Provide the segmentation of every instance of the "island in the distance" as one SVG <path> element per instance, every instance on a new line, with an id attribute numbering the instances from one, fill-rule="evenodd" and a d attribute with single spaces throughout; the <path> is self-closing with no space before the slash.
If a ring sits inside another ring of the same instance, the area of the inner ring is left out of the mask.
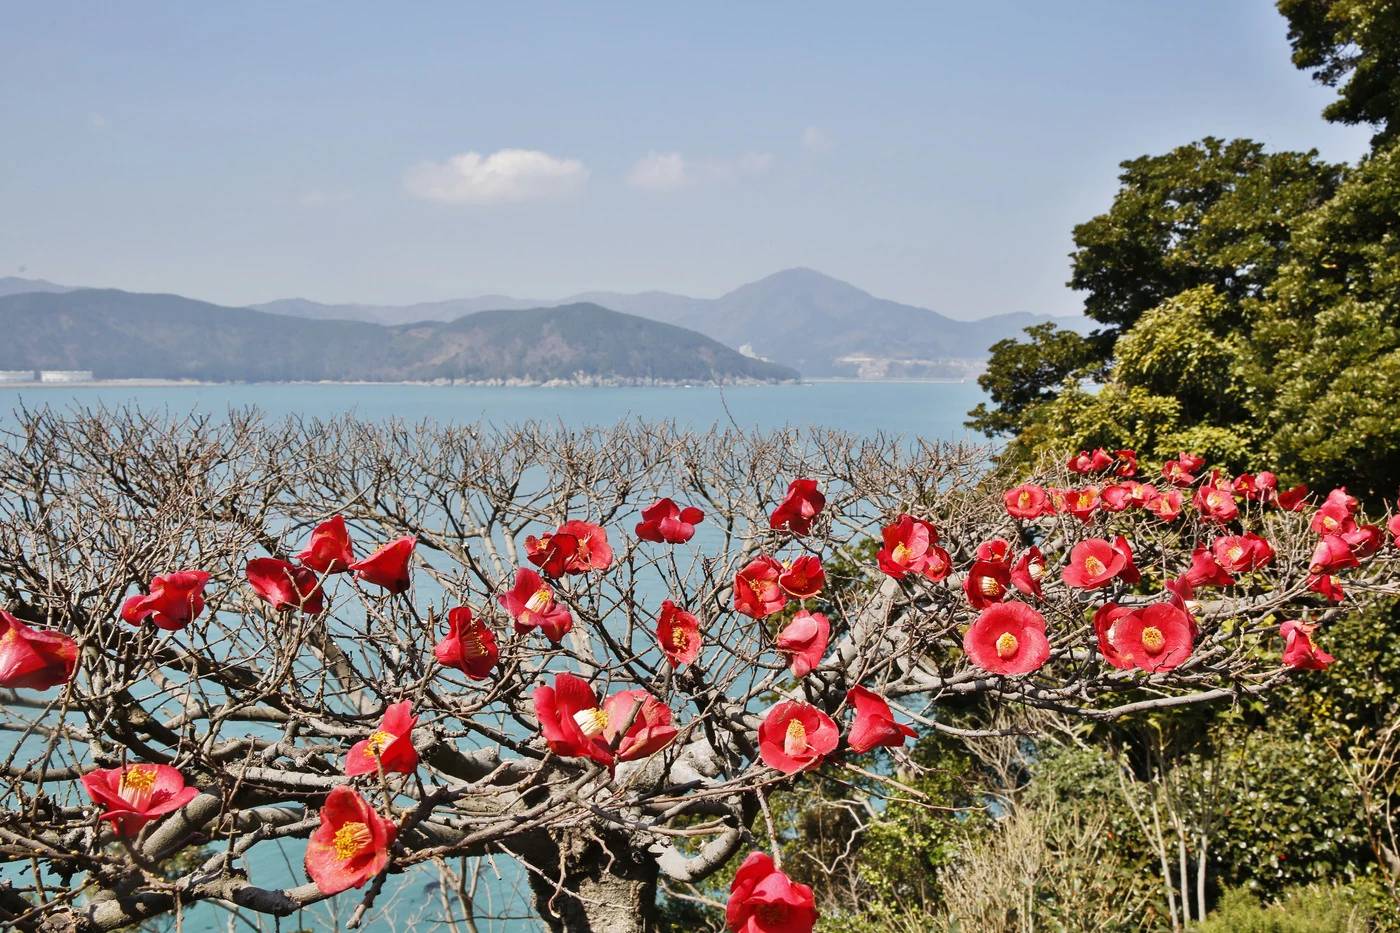
<path id="1" fill-rule="evenodd" d="M 799 374 L 790 368 L 744 355 L 698 332 L 585 303 L 535 309 L 476 312 L 450 321 L 423 321 L 395 325 L 339 320 L 317 320 L 216 305 L 174 295 L 142 294 L 109 289 L 82 289 L 63 292 L 31 292 L 0 297 L 0 329 L 9 336 L 0 345 L 0 371 L 88 371 L 95 380 L 158 379 L 227 382 L 309 381 L 639 385 L 794 381 Z"/>

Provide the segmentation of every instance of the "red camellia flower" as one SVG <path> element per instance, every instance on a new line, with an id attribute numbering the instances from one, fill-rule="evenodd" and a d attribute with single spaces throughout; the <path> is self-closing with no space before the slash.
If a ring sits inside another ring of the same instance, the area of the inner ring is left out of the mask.
<path id="1" fill-rule="evenodd" d="M 538 573 L 527 568 L 518 568 L 513 589 L 498 596 L 498 602 L 511 615 L 516 632 L 524 634 L 537 626 L 551 642 L 558 644 L 573 627 L 573 618 L 568 608 L 556 600 L 553 590 Z"/>
<path id="2" fill-rule="evenodd" d="M 1187 660 L 1192 652 L 1194 625 L 1186 612 L 1169 603 L 1156 603 L 1128 613 L 1115 620 L 1110 635 L 1114 647 L 1122 657 L 1131 660 L 1133 666 L 1149 672 L 1160 672 L 1173 669 Z"/>
<path id="3" fill-rule="evenodd" d="M 1316 547 L 1310 560 L 1309 571 L 1316 573 L 1332 573 L 1340 570 L 1358 566 L 1359 562 L 1351 547 L 1342 535 L 1330 534 L 1322 537 Z"/>
<path id="4" fill-rule="evenodd" d="M 674 740 L 679 730 L 674 726 L 671 710 L 644 689 L 633 689 L 618 692 L 605 700 L 602 707 L 604 722 L 603 738 L 610 748 L 620 731 L 627 729 L 617 744 L 617 760 L 630 761 L 647 757 L 666 747 Z"/>
<path id="5" fill-rule="evenodd" d="M 771 557 L 762 555 L 752 561 L 737 573 L 733 587 L 734 606 L 737 611 L 756 619 L 760 619 L 779 611 L 785 607 L 788 597 L 778 581 L 783 571 L 781 564 Z"/>
<path id="6" fill-rule="evenodd" d="M 1165 462 L 1162 469 L 1162 474 L 1172 485 L 1181 486 L 1190 486 L 1196 481 L 1196 474 L 1205 464 L 1205 458 L 1183 452 L 1176 459 Z"/>
<path id="7" fill-rule="evenodd" d="M 397 829 L 394 823 L 378 815 L 366 800 L 350 787 L 342 785 L 332 788 L 320 812 L 320 824 L 309 839 L 304 862 L 306 872 L 321 893 L 328 895 L 359 887 L 385 869 Z"/>
<path id="8" fill-rule="evenodd" d="M 678 668 L 693 661 L 698 657 L 702 644 L 698 620 L 694 615 L 678 607 L 670 599 L 663 601 L 656 634 L 662 651 L 673 668 Z"/>
<path id="9" fill-rule="evenodd" d="M 337 515 L 315 527 L 305 549 L 297 555 L 297 560 L 304 566 L 320 574 L 347 572 L 355 561 L 353 549 L 344 518 Z"/>
<path id="10" fill-rule="evenodd" d="M 847 699 L 855 711 L 855 718 L 847 737 L 848 746 L 857 753 L 865 753 L 876 747 L 902 748 L 907 738 L 916 737 L 916 732 L 908 726 L 896 722 L 886 700 L 867 688 L 857 685 L 848 690 Z"/>
<path id="11" fill-rule="evenodd" d="M 1203 546 L 1199 546 L 1193 551 L 1191 567 L 1180 578 L 1193 589 L 1204 586 L 1231 586 L 1237 581 Z"/>
<path id="12" fill-rule="evenodd" d="M 1400 547 L 1400 512 L 1389 519 L 1386 526 L 1388 531 L 1392 536 L 1392 544 L 1397 547 Z"/>
<path id="13" fill-rule="evenodd" d="M 1114 465 L 1115 458 L 1102 448 L 1098 448 L 1091 452 L 1081 451 L 1067 460 L 1067 467 L 1070 471 L 1083 474 L 1103 471 Z"/>
<path id="14" fill-rule="evenodd" d="M 1365 559 L 1377 553 L 1383 545 L 1383 532 L 1377 525 L 1359 525 L 1353 530 L 1342 534 L 1342 538 L 1346 541 L 1355 557 L 1359 559 Z"/>
<path id="15" fill-rule="evenodd" d="M 927 556 L 931 547 L 937 540 L 937 532 L 931 524 L 907 514 L 901 514 L 894 523 L 885 527 L 882 531 L 883 547 L 877 552 L 877 563 L 882 572 L 896 579 L 902 579 L 909 574 L 922 572 L 927 564 Z"/>
<path id="16" fill-rule="evenodd" d="M 1044 557 L 1038 547 L 1033 546 L 1022 553 L 1011 569 L 1010 576 L 1012 584 L 1021 592 L 1039 599 L 1043 597 L 1041 582 L 1047 571 L 1047 565 Z"/>
<path id="17" fill-rule="evenodd" d="M 804 535 L 809 533 L 812 523 L 825 505 L 825 499 L 822 493 L 817 490 L 817 480 L 801 478 L 790 483 L 785 498 L 774 511 L 770 517 L 770 527 L 776 530 L 785 528 L 795 535 Z"/>
<path id="18" fill-rule="evenodd" d="M 1110 602 L 1097 609 L 1092 621 L 1101 654 L 1112 666 L 1126 670 L 1135 667 L 1131 657 L 1120 652 L 1114 643 L 1113 636 L 1113 628 L 1118 621 L 1131 613 L 1132 609 Z"/>
<path id="19" fill-rule="evenodd" d="M 1144 509 L 1149 503 L 1161 494 L 1156 487 L 1150 484 L 1135 481 L 1131 481 L 1123 485 L 1128 491 L 1130 505 Z M 1179 497 L 1179 493 L 1175 494 Z"/>
<path id="20" fill-rule="evenodd" d="M 1232 574 L 1252 571 L 1271 563 L 1276 553 L 1267 540 L 1252 532 L 1248 532 L 1242 535 L 1222 536 L 1213 541 L 1212 550 L 1216 562 L 1227 571 Z"/>
<path id="21" fill-rule="evenodd" d="M 1068 512 L 1084 524 L 1091 521 L 1100 504 L 1099 490 L 1095 487 L 1091 486 L 1067 491 L 1063 510 Z"/>
<path id="22" fill-rule="evenodd" d="M 1148 500 L 1143 507 L 1158 517 L 1161 521 L 1168 522 L 1173 521 L 1181 515 L 1183 500 L 1181 493 L 1174 489 L 1164 491 Z"/>
<path id="23" fill-rule="evenodd" d="M 1010 554 L 1010 545 L 1006 540 L 999 538 L 995 538 L 982 542 L 977 548 L 975 554 L 977 560 L 991 562 L 1007 562 Z"/>
<path id="24" fill-rule="evenodd" d="M 93 801 L 104 808 L 102 819 L 111 822 L 116 832 L 123 837 L 135 837 L 148 822 L 184 807 L 199 794 L 198 788 L 186 787 L 183 775 L 173 766 L 152 764 L 133 764 L 124 767 L 94 770 L 82 776 L 81 781 Z"/>
<path id="25" fill-rule="evenodd" d="M 45 690 L 70 680 L 75 669 L 79 647 L 71 637 L 58 632 L 31 628 L 8 612 L 0 611 L 0 688 Z"/>
<path id="26" fill-rule="evenodd" d="M 153 577 L 147 595 L 132 595 L 122 604 L 121 618 L 132 625 L 139 625 L 148 618 L 159 628 L 170 631 L 183 629 L 202 613 L 205 607 L 203 591 L 211 576 L 206 571 L 188 570 Z"/>
<path id="27" fill-rule="evenodd" d="M 570 534 L 557 532 L 548 533 L 538 537 L 530 535 L 525 538 L 525 553 L 528 560 L 540 568 L 545 575 L 555 578 L 562 576 L 575 557 L 579 544 L 578 539 Z"/>
<path id="28" fill-rule="evenodd" d="M 442 665 L 460 670 L 473 680 L 487 680 L 499 659 L 499 651 L 493 631 L 481 621 L 474 619 L 472 611 L 469 607 L 457 607 L 448 612 L 448 634 L 434 647 L 434 656 Z"/>
<path id="29" fill-rule="evenodd" d="M 1118 574 L 1119 579 L 1130 585 L 1139 583 L 1141 579 L 1140 572 L 1135 563 L 1133 552 L 1129 543 L 1125 537 L 1118 535 L 1113 544 L 1114 549 L 1124 556 L 1125 564 L 1123 568 Z"/>
<path id="30" fill-rule="evenodd" d="M 1106 512 L 1120 512 L 1134 504 L 1130 487 L 1126 484 L 1112 484 L 1104 487 L 1100 493 L 1100 505 Z"/>
<path id="31" fill-rule="evenodd" d="M 288 562 L 277 558 L 257 558 L 249 561 L 245 572 L 247 580 L 257 594 L 277 611 L 297 609 L 308 615 L 320 613 L 324 608 L 324 592 L 315 573 L 308 568 L 295 566 Z"/>
<path id="32" fill-rule="evenodd" d="M 1005 561 L 986 561 L 978 560 L 973 563 L 964 582 L 964 590 L 970 604 L 974 608 L 981 609 L 1003 600 L 1006 596 L 1011 583 L 1011 568 Z"/>
<path id="33" fill-rule="evenodd" d="M 817 917 L 812 890 L 807 885 L 790 881 L 787 875 L 777 869 L 770 856 L 761 852 L 752 852 L 741 864 L 731 884 L 731 894 L 726 907 L 726 921 L 730 933 L 812 933 Z"/>
<path id="34" fill-rule="evenodd" d="M 680 508 L 671 498 L 664 498 L 641 512 L 642 520 L 636 527 L 636 535 L 643 540 L 676 544 L 688 542 L 694 535 L 696 525 L 704 520 L 704 512 L 698 508 L 692 507 Z"/>
<path id="35" fill-rule="evenodd" d="M 1316 592 L 1334 602 L 1340 602 L 1344 600 L 1345 594 L 1339 577 L 1333 574 L 1323 573 L 1314 573 L 1307 578 L 1307 588 L 1311 591 Z"/>
<path id="36" fill-rule="evenodd" d="M 1305 507 L 1307 498 L 1309 494 L 1309 489 L 1306 484 L 1299 484 L 1289 489 L 1278 492 L 1274 498 L 1275 505 L 1286 511 L 1300 511 Z"/>
<path id="37" fill-rule="evenodd" d="M 824 587 L 826 578 L 819 559 L 812 555 L 805 555 L 796 558 L 788 564 L 779 576 L 779 585 L 795 598 L 804 599 L 816 596 Z"/>
<path id="38" fill-rule="evenodd" d="M 1114 474 L 1125 479 L 1136 475 L 1138 467 L 1138 457 L 1136 451 L 1131 449 L 1121 449 L 1114 452 L 1115 459 Z"/>
<path id="39" fill-rule="evenodd" d="M 419 756 L 412 743 L 411 733 L 418 719 L 413 715 L 411 702 L 406 700 L 388 706 L 378 729 L 367 738 L 353 745 L 349 752 L 344 770 L 347 776 L 375 773 L 381 768 L 385 772 L 412 773 L 418 765 Z"/>
<path id="40" fill-rule="evenodd" d="M 1023 674 L 1039 669 L 1049 657 L 1049 645 L 1045 633 L 1045 618 L 1029 605 L 1014 602 L 995 605 L 983 610 L 964 635 L 964 649 L 970 660 L 979 667 L 993 673 L 1007 675 Z"/>
<path id="41" fill-rule="evenodd" d="M 1184 577 L 1164 579 L 1164 588 L 1168 593 L 1171 604 L 1192 615 L 1195 589 L 1191 582 Z"/>
<path id="42" fill-rule="evenodd" d="M 1013 517 L 1024 520 L 1035 519 L 1046 513 L 1048 502 L 1048 494 L 1044 488 L 1036 484 L 1026 483 L 1008 490 L 1004 496 L 1005 510 Z"/>
<path id="43" fill-rule="evenodd" d="M 416 544 L 414 536 L 405 536 L 383 546 L 367 557 L 349 565 L 349 569 L 360 579 L 383 588 L 393 595 L 405 592 L 410 586 L 409 562 Z"/>
<path id="44" fill-rule="evenodd" d="M 1061 573 L 1066 585 L 1078 589 L 1094 589 L 1104 586 L 1117 577 L 1129 563 L 1129 557 L 1107 540 L 1091 538 L 1079 542 L 1072 548 L 1068 564 Z"/>
<path id="45" fill-rule="evenodd" d="M 758 730 L 758 741 L 761 758 L 765 764 L 787 774 L 791 774 L 820 765 L 826 756 L 836 749 L 839 739 L 839 733 L 833 720 L 822 711 L 806 703 L 794 701 L 781 701 L 772 707 Z"/>
<path id="46" fill-rule="evenodd" d="M 608 716 L 599 703 L 596 695 L 587 682 L 572 674 L 562 673 L 555 676 L 553 687 L 541 685 L 533 692 L 533 704 L 547 745 L 556 755 L 589 758 L 611 769 L 614 762 L 614 755 L 604 734 L 608 724 Z"/>
<path id="47" fill-rule="evenodd" d="M 776 644 L 777 651 L 788 658 L 792 674 L 800 679 L 819 665 L 827 648 L 830 630 L 829 620 L 823 615 L 802 610 L 777 635 Z"/>
<path id="48" fill-rule="evenodd" d="M 1274 497 L 1277 486 L 1277 477 L 1273 472 L 1263 471 L 1257 474 L 1243 473 L 1233 481 L 1233 492 L 1250 501 L 1268 501 Z"/>
<path id="49" fill-rule="evenodd" d="M 571 574 L 578 574 L 609 569 L 613 561 L 614 555 L 605 531 L 601 526 L 581 520 L 569 520 L 559 527 L 557 534 L 572 536 L 577 542 L 576 548 L 566 565 L 566 571 Z"/>
<path id="50" fill-rule="evenodd" d="M 1204 484 L 1197 489 L 1194 499 L 1194 505 L 1203 518 L 1218 523 L 1224 523 L 1232 521 L 1238 517 L 1238 506 L 1231 489 L 1213 484 Z"/>
<path id="51" fill-rule="evenodd" d="M 1291 620 L 1283 622 L 1280 628 L 1280 635 L 1286 640 L 1282 660 L 1286 666 L 1301 669 L 1324 670 L 1336 659 L 1315 645 L 1310 637 L 1317 625 Z"/>

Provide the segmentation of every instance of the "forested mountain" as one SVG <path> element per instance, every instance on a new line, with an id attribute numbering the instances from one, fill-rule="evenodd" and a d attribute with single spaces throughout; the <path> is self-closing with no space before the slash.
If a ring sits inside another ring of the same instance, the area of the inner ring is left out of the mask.
<path id="1" fill-rule="evenodd" d="M 470 380 L 653 382 L 770 381 L 797 378 L 793 370 L 747 357 L 692 331 L 583 303 L 550 308 L 479 312 L 448 322 L 424 322 L 395 326 L 340 320 L 316 320 L 206 303 L 173 295 L 139 294 L 112 290 L 83 289 L 62 293 L 21 293 L 0 298 L 0 327 L 11 337 L 0 345 L 0 369 L 90 369 L 97 378 L 160 378 L 229 381 L 334 380 L 339 381 Z"/>

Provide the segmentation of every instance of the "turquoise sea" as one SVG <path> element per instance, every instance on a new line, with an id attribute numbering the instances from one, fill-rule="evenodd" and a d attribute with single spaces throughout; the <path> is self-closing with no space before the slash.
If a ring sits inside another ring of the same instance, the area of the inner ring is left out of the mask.
<path id="1" fill-rule="evenodd" d="M 557 422 L 570 427 L 613 424 L 625 420 L 675 420 L 681 427 L 700 428 L 735 423 L 745 428 L 826 427 L 866 434 L 884 433 L 954 440 L 976 440 L 980 438 L 962 426 L 966 412 L 984 397 L 975 383 L 903 382 L 818 382 L 787 385 L 726 387 L 514 388 L 380 384 L 236 384 L 133 387 L 120 385 L 90 386 L 0 387 L 0 410 L 7 415 L 17 407 L 117 406 L 134 404 L 144 409 L 183 414 L 194 410 L 216 414 L 252 406 L 272 417 L 291 415 L 322 417 L 350 414 L 370 420 L 393 418 L 460 424 L 484 421 L 500 425 L 530 420 Z"/>
<path id="2" fill-rule="evenodd" d="M 680 427 L 701 430 L 714 426 L 768 429 L 786 427 L 839 429 L 866 436 L 879 434 L 980 443 L 986 440 L 962 426 L 968 410 L 985 397 L 974 383 L 882 382 L 820 382 L 791 385 L 727 387 L 531 388 L 364 384 L 305 384 L 0 387 L 0 425 L 9 422 L 17 408 L 114 408 L 128 406 L 179 416 L 195 411 L 218 416 L 232 409 L 257 409 L 273 420 L 292 416 L 326 418 L 349 414 L 369 420 L 395 419 L 455 424 L 482 422 L 498 425 L 535 421 L 571 427 L 608 426 L 631 420 L 674 420 Z M 477 930 L 504 933 L 544 929 L 531 915 L 520 870 L 506 858 L 482 861 Z M 434 874 L 411 874 L 389 883 L 362 928 L 377 933 L 415 929 L 444 929 Z M 301 844 L 257 846 L 246 861 L 254 882 L 266 886 L 302 884 Z M 339 930 L 359 899 L 352 891 L 280 923 L 280 930 Z M 185 912 L 185 929 L 279 929 L 272 918 L 251 914 L 239 920 L 208 904 Z"/>

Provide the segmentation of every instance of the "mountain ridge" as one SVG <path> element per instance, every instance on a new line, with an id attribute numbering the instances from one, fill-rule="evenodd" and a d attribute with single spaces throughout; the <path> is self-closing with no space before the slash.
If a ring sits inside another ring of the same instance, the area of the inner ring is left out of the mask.
<path id="1" fill-rule="evenodd" d="M 219 381 L 427 381 L 639 384 L 794 380 L 798 373 L 778 365 L 748 358 L 699 333 L 590 304 L 480 312 L 448 322 L 428 321 L 392 326 L 365 322 L 312 319 L 212 304 L 169 294 L 134 293 L 111 289 L 77 289 L 66 292 L 29 292 L 0 297 L 0 326 L 13 337 L 0 347 L 0 370 L 88 370 L 98 379 L 144 378 Z"/>

